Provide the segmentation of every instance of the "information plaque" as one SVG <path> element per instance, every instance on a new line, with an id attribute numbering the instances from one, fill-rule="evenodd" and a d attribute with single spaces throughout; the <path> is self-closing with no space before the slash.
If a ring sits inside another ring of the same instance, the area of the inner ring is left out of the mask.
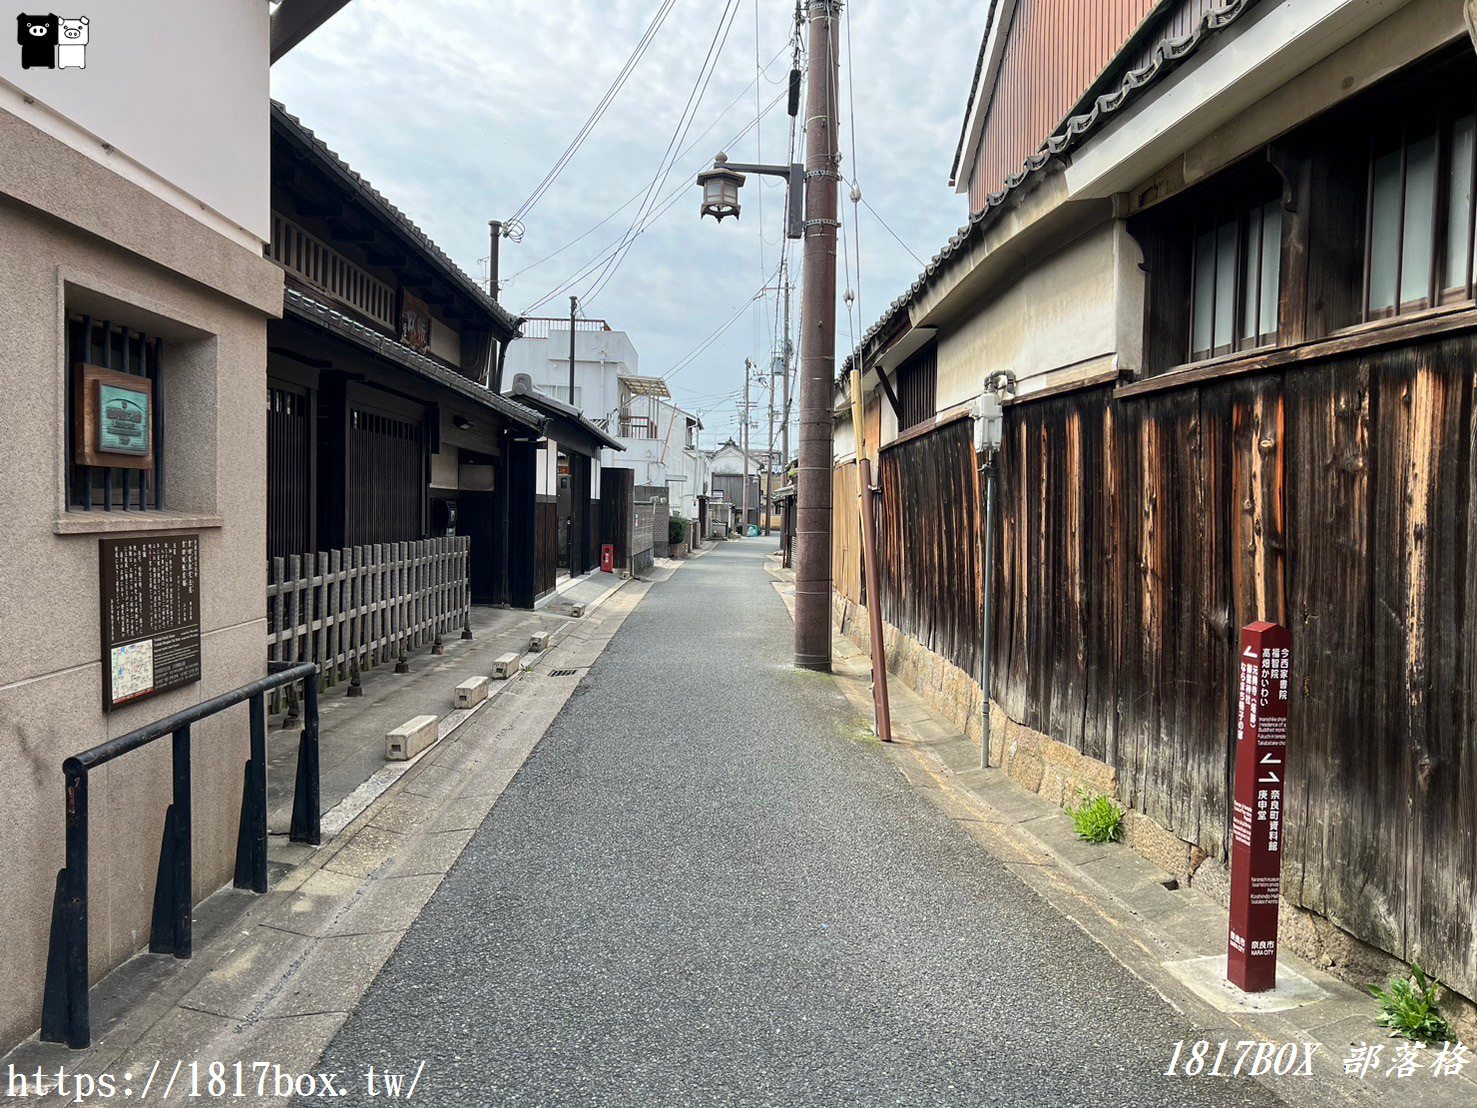
<path id="1" fill-rule="evenodd" d="M 1286 779 L 1291 639 L 1288 629 L 1261 621 L 1246 626 L 1241 633 L 1231 859 L 1231 895 L 1228 949 L 1228 979 L 1248 994 L 1275 988 L 1285 783 Z"/>
<path id="2" fill-rule="evenodd" d="M 106 711 L 200 680 L 201 669 L 198 535 L 100 540 L 100 578 L 103 706 Z"/>

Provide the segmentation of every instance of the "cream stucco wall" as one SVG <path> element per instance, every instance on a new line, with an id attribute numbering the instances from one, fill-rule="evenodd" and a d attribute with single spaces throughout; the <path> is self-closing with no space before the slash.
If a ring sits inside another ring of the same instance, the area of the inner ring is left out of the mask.
<path id="1" fill-rule="evenodd" d="M 1018 397 L 1118 369 L 1137 370 L 1142 358 L 1143 276 L 1137 265 L 1142 255 L 1119 221 L 1098 226 L 1029 270 L 955 326 L 939 329 L 937 407 L 940 413 L 974 401 L 986 376 L 1001 370 L 1015 374 Z M 890 410 L 884 410 L 884 441 L 896 437 L 895 420 L 889 425 Z"/>
<path id="2" fill-rule="evenodd" d="M 63 861 L 63 758 L 265 674 L 265 349 L 267 315 L 281 306 L 281 272 L 261 258 L 15 118 L 0 112 L 0 339 L 8 359 L 7 480 L 0 488 L 5 527 L 0 533 L 0 791 L 7 815 L 0 822 L 0 897 L 8 925 L 0 965 L 6 1003 L 0 1010 L 0 1048 L 35 1030 L 39 1017 L 55 876 Z M 64 470 L 66 362 L 64 333 L 67 310 L 85 311 L 165 338 L 163 412 L 167 511 L 160 515 L 66 511 Z M 203 681 L 106 714 L 102 710 L 98 538 L 159 532 L 200 535 Z M 90 964 L 94 979 L 146 945 L 164 813 L 169 797 L 169 744 L 160 742 L 99 769 L 92 778 Z M 194 741 L 194 893 L 201 898 L 230 880 L 248 733 L 243 708 L 196 729 Z M 114 241 L 93 229 L 117 226 Z"/>

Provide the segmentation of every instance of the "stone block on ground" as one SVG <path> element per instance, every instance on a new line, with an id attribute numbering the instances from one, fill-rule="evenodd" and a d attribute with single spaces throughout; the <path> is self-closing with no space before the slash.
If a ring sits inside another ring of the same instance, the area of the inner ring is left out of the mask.
<path id="1" fill-rule="evenodd" d="M 386 759 L 394 761 L 411 759 L 437 741 L 439 719 L 433 715 L 421 715 L 414 718 L 387 733 L 386 738 Z"/>
<path id="2" fill-rule="evenodd" d="M 493 678 L 500 680 L 505 680 L 515 675 L 519 669 L 520 655 L 513 653 L 506 653 L 496 658 L 493 664 Z"/>
<path id="3" fill-rule="evenodd" d="M 540 631 L 532 634 L 530 638 L 530 651 L 540 653 L 549 649 L 552 637 L 551 632 L 545 631 Z"/>
<path id="4" fill-rule="evenodd" d="M 463 681 L 457 685 L 454 692 L 456 709 L 470 709 L 486 700 L 488 693 L 488 678 L 484 676 L 474 676 Z"/>

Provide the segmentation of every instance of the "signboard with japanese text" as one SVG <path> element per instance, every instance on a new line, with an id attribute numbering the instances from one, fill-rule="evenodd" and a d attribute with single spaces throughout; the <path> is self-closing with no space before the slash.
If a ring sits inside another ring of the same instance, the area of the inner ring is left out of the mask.
<path id="1" fill-rule="evenodd" d="M 199 536 L 187 535 L 99 540 L 103 703 L 105 711 L 201 680 Z"/>
<path id="2" fill-rule="evenodd" d="M 1290 631 L 1278 625 L 1259 621 L 1243 628 L 1240 643 L 1239 687 L 1232 828 L 1230 924 L 1228 946 L 1228 980 L 1245 992 L 1260 992 L 1275 988 L 1283 826 L 1283 802 L 1287 760 L 1287 726 L 1290 673 Z"/>

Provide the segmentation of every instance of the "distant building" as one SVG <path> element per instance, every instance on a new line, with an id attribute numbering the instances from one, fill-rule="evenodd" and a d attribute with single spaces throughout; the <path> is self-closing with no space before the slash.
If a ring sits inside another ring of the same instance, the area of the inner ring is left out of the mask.
<path id="1" fill-rule="evenodd" d="M 575 320 L 575 381 L 572 403 L 589 420 L 618 440 L 625 452 L 604 451 L 601 464 L 632 469 L 634 486 L 654 496 L 667 496 L 672 513 L 697 519 L 699 498 L 709 493 L 707 456 L 700 450 L 701 419 L 674 404 L 663 379 L 640 376 L 639 356 L 628 334 L 611 328 L 606 320 Z M 535 387 L 546 395 L 569 404 L 569 320 L 535 318 L 524 321 L 521 338 L 508 346 L 503 379 L 510 383 L 518 373 L 527 374 Z"/>

